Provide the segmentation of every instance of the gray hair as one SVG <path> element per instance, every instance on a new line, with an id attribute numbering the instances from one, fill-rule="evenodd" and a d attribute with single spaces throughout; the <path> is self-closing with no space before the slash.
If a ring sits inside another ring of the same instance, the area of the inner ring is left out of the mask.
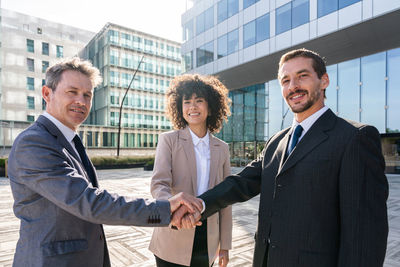
<path id="1" fill-rule="evenodd" d="M 93 87 L 95 87 L 101 83 L 102 79 L 100 73 L 98 69 L 92 65 L 92 63 L 86 60 L 83 60 L 78 57 L 73 57 L 75 58 L 67 59 L 63 60 L 50 67 L 46 71 L 46 86 L 50 88 L 54 91 L 61 79 L 61 76 L 64 71 L 70 70 L 77 71 L 83 74 L 89 78 L 91 82 Z"/>

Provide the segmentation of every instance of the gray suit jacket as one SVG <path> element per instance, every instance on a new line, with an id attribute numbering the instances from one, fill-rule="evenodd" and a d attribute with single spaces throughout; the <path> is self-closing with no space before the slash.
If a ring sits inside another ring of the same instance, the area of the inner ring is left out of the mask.
<path id="1" fill-rule="evenodd" d="M 384 160 L 382 155 L 379 133 L 374 127 L 344 120 L 334 115 L 329 109 L 317 120 L 286 159 L 285 155 L 292 129 L 283 130 L 269 139 L 262 154 L 238 174 L 227 178 L 215 187 L 200 196 L 206 202 L 206 209 L 202 216 L 206 217 L 222 207 L 260 195 L 259 216 L 253 267 L 382 267 L 385 256 L 388 228 L 386 200 L 388 196 L 388 184 L 384 172 Z"/>
<path id="2" fill-rule="evenodd" d="M 110 266 L 109 258 L 103 229 L 101 224 L 151 226 L 167 226 L 170 221 L 170 207 L 168 201 L 152 201 L 130 197 L 123 197 L 92 186 L 79 157 L 64 136 L 54 124 L 44 116 L 40 116 L 34 124 L 19 135 L 15 141 L 9 156 L 8 166 L 11 188 L 15 200 L 14 207 L 14 214 L 21 220 L 20 234 L 15 253 L 13 266 L 17 267 L 36 266 L 80 266 L 89 267 Z"/>

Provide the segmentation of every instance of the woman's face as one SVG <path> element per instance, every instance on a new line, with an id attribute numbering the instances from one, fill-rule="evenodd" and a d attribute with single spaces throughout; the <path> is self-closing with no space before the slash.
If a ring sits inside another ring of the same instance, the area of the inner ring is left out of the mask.
<path id="1" fill-rule="evenodd" d="M 207 101 L 203 97 L 199 97 L 195 94 L 194 94 L 189 98 L 187 99 L 183 98 L 182 101 L 182 107 L 183 117 L 186 121 L 188 123 L 189 127 L 206 127 L 206 121 L 209 114 L 209 110 Z"/>

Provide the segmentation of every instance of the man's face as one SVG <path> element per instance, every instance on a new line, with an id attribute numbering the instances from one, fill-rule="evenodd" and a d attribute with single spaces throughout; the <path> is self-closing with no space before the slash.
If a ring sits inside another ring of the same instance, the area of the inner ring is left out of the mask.
<path id="1" fill-rule="evenodd" d="M 296 57 L 285 62 L 279 70 L 278 78 L 282 89 L 282 94 L 298 121 L 301 121 L 314 113 L 324 106 L 324 91 L 329 84 L 329 79 L 327 74 L 325 74 L 319 79 L 317 74 L 312 66 L 312 58 Z"/>
<path id="2" fill-rule="evenodd" d="M 62 73 L 60 81 L 54 91 L 45 85 L 42 89 L 42 94 L 47 104 L 46 111 L 57 119 L 62 123 L 76 132 L 77 127 L 86 119 L 90 111 L 92 99 L 93 89 L 92 84 L 89 78 L 80 72 L 71 70 L 67 70 Z"/>

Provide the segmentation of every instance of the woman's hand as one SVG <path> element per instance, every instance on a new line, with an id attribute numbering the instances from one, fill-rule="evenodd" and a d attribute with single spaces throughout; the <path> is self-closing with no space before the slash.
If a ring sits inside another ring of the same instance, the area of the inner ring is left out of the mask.
<path id="1" fill-rule="evenodd" d="M 219 257 L 219 261 L 218 263 L 220 267 L 226 267 L 229 261 L 229 250 L 226 250 L 220 249 L 218 253 Z"/>

